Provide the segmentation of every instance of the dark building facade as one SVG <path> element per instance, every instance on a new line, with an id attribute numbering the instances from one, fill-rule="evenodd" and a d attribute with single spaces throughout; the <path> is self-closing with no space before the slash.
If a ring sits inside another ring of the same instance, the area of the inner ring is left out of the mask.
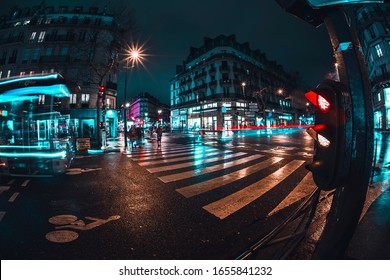
<path id="1" fill-rule="evenodd" d="M 378 130 L 390 130 L 390 4 L 376 4 L 374 5 L 364 5 L 357 10 L 357 28 L 368 68 L 371 87 L 374 110 L 374 127 Z"/>
<path id="2" fill-rule="evenodd" d="M 127 110 L 127 123 L 128 127 L 131 125 L 141 125 L 147 127 L 152 126 L 156 126 L 157 124 L 168 125 L 169 121 L 170 110 L 168 105 L 164 104 L 148 92 L 143 92 L 138 95 L 132 99 Z"/>
<path id="3" fill-rule="evenodd" d="M 189 55 L 182 65 L 177 66 L 175 77 L 170 81 L 171 103 L 171 124 L 173 129 L 184 129 L 200 128 L 212 130 L 231 129 L 253 126 L 265 126 L 297 123 L 298 116 L 292 105 L 290 94 L 297 86 L 297 77 L 287 73 L 281 65 L 267 59 L 265 54 L 257 50 L 252 50 L 248 43 L 238 43 L 234 35 L 227 36 L 221 35 L 213 39 L 205 37 L 203 46 L 196 48 L 191 46 Z"/>
<path id="4" fill-rule="evenodd" d="M 13 76 L 22 76 L 43 73 L 59 72 L 68 82 L 68 86 L 71 92 L 71 96 L 62 106 L 62 113 L 69 114 L 75 133 L 78 137 L 94 137 L 92 131 L 96 131 L 98 122 L 105 120 L 108 134 L 112 136 L 116 136 L 117 124 L 117 113 L 111 110 L 116 110 L 117 84 L 117 65 L 110 66 L 110 57 L 120 49 L 112 43 L 121 41 L 118 24 L 114 16 L 109 13 L 106 6 L 102 5 L 90 6 L 83 6 L 82 2 L 72 6 L 68 6 L 66 1 L 43 1 L 40 6 L 16 8 L 9 14 L 3 15 L 0 19 L 0 78 L 5 78 Z M 104 105 L 98 101 L 98 84 L 105 86 L 104 95 Z M 103 106 L 102 113 L 97 121 L 97 107 Z M 103 75 L 107 67 L 111 68 Z"/>

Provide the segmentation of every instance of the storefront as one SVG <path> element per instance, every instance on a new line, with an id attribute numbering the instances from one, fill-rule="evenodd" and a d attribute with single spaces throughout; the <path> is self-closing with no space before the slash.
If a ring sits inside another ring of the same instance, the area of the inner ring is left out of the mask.
<path id="1" fill-rule="evenodd" d="M 105 129 L 107 137 L 117 137 L 118 135 L 118 129 L 117 131 L 118 123 L 118 114 L 116 110 L 106 110 L 105 113 Z"/>

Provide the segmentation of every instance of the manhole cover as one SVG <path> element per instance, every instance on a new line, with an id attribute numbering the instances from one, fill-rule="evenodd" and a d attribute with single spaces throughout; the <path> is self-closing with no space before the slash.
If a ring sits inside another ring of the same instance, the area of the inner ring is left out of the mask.
<path id="1" fill-rule="evenodd" d="M 51 224 L 58 225 L 64 225 L 69 224 L 76 221 L 77 219 L 77 217 L 73 215 L 57 215 L 52 217 L 48 220 Z"/>
<path id="2" fill-rule="evenodd" d="M 73 241 L 77 239 L 79 235 L 76 232 L 67 230 L 60 230 L 56 231 L 53 231 L 46 234 L 46 239 L 52 242 L 59 243 L 65 243 Z"/>

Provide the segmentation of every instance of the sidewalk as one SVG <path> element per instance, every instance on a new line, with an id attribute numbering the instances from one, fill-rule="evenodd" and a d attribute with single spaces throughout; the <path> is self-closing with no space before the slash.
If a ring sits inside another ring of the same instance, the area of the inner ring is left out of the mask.
<path id="1" fill-rule="evenodd" d="M 359 224 L 355 232 L 346 252 L 346 256 L 347 258 L 363 260 L 390 260 L 390 192 L 390 188 L 374 201 Z"/>

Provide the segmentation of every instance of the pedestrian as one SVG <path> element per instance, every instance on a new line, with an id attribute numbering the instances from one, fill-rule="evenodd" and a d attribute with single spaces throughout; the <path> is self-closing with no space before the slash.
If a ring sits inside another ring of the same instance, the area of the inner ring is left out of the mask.
<path id="1" fill-rule="evenodd" d="M 162 135 L 163 131 L 162 133 L 162 128 L 160 124 L 156 130 L 157 137 L 157 141 L 158 147 L 161 147 L 161 143 Z"/>
<path id="2" fill-rule="evenodd" d="M 140 148 L 143 143 L 143 131 L 141 126 L 139 126 L 141 125 L 137 126 L 136 131 L 137 141 Z"/>
<path id="3" fill-rule="evenodd" d="M 128 136 L 132 149 L 134 149 L 135 148 L 134 143 L 134 141 L 136 137 L 136 129 L 134 125 L 133 124 L 130 128 L 128 135 L 129 137 Z"/>

